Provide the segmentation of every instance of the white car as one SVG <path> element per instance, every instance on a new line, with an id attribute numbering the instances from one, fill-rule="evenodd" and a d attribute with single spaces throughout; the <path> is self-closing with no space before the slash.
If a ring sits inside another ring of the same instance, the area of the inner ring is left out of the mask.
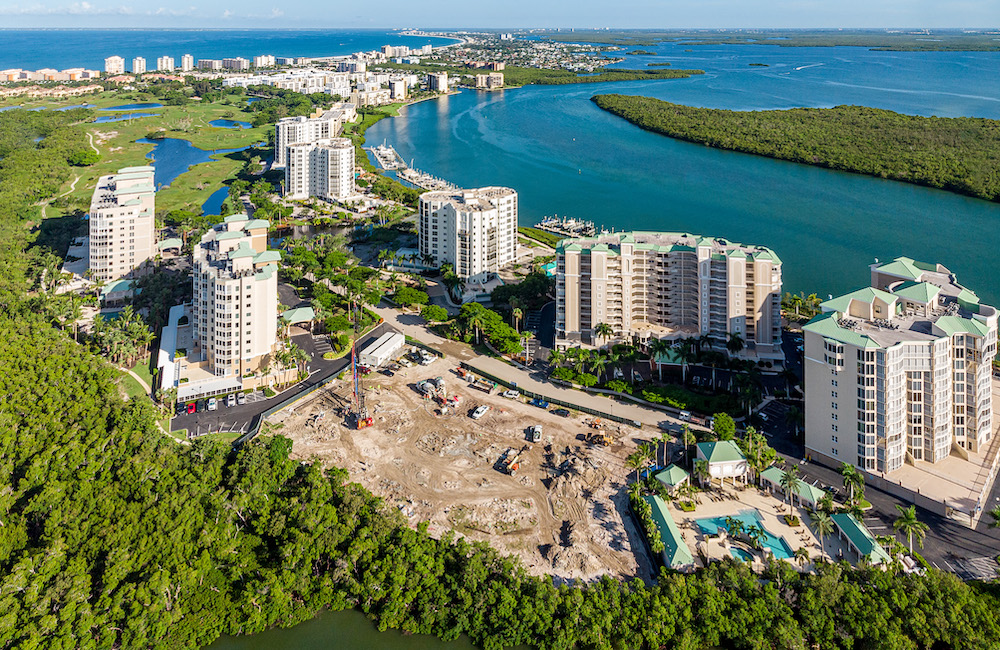
<path id="1" fill-rule="evenodd" d="M 535 443 L 540 442 L 542 434 L 542 427 L 539 425 L 533 425 L 529 430 L 529 437 L 531 442 Z"/>
<path id="2" fill-rule="evenodd" d="M 477 420 L 483 417 L 490 409 L 490 405 L 481 405 L 475 409 L 471 415 L 472 419 Z"/>
<path id="3" fill-rule="evenodd" d="M 216 411 L 218 407 L 218 403 L 217 399 L 213 397 L 208 400 L 207 407 L 208 411 Z"/>
<path id="4" fill-rule="evenodd" d="M 501 393 L 502 397 L 510 399 L 516 399 L 519 395 L 518 391 L 510 389 Z"/>
<path id="5" fill-rule="evenodd" d="M 237 399 L 235 394 L 229 394 L 226 399 L 226 406 L 231 408 L 236 405 Z"/>

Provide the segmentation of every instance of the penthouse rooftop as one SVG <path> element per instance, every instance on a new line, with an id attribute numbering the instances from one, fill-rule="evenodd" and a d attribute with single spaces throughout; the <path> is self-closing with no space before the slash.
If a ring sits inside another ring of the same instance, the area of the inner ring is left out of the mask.
<path id="1" fill-rule="evenodd" d="M 988 320 L 995 318 L 996 312 L 993 307 L 981 304 L 976 294 L 959 284 L 952 273 L 942 266 L 921 264 L 907 258 L 899 258 L 889 263 L 871 265 L 873 284 L 884 288 L 867 287 L 820 303 L 822 313 L 807 324 L 805 329 L 834 340 L 864 348 L 887 348 L 901 343 L 928 342 L 962 332 L 984 338 L 989 330 Z"/>
<path id="2" fill-rule="evenodd" d="M 482 210 L 490 210 L 495 207 L 489 199 L 499 199 L 511 197 L 517 193 L 513 189 L 502 187 L 485 187 L 476 189 L 464 190 L 448 190 L 427 192 L 421 195 L 422 199 L 434 201 L 451 202 L 457 209 Z"/>
<path id="3" fill-rule="evenodd" d="M 93 193 L 91 203 L 91 210 L 139 205 L 143 202 L 137 195 L 154 193 L 154 168 L 149 166 L 123 168 L 118 173 L 100 177 Z"/>
<path id="4" fill-rule="evenodd" d="M 599 250 L 614 255 L 619 254 L 622 244 L 632 244 L 636 250 L 646 250 L 663 253 L 675 251 L 694 251 L 699 248 L 709 247 L 713 256 L 719 259 L 727 257 L 770 261 L 776 265 L 781 264 L 781 260 L 773 250 L 763 246 L 742 244 L 721 238 L 714 238 L 686 233 L 635 231 L 628 231 L 617 233 L 604 232 L 594 236 L 561 240 L 557 247 L 557 252 L 572 251 L 588 251 Z"/>

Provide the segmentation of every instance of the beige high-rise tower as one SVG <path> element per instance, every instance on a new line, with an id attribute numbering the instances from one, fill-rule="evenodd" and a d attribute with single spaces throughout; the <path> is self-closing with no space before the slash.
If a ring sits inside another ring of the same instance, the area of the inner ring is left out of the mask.
<path id="1" fill-rule="evenodd" d="M 123 168 L 116 174 L 101 177 L 93 193 L 89 213 L 89 269 L 91 278 L 98 281 L 108 282 L 133 275 L 136 269 L 155 254 L 155 203 L 154 168 L 150 166 Z"/>
<path id="2" fill-rule="evenodd" d="M 721 348 L 732 334 L 744 340 L 743 357 L 782 360 L 780 318 L 781 262 L 775 253 L 766 247 L 737 244 L 721 239 L 679 233 L 623 232 L 562 241 L 557 248 L 556 321 L 556 346 L 561 349 L 582 345 L 595 345 L 621 340 L 677 339 L 701 336 L 711 336 Z M 595 331 L 601 323 L 611 326 L 613 334 L 608 341 L 600 340 Z"/>

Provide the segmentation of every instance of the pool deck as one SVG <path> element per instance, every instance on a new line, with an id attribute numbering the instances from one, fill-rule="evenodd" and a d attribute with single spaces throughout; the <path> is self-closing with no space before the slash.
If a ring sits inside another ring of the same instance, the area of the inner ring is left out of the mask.
<path id="1" fill-rule="evenodd" d="M 738 491 L 727 485 L 723 490 L 715 486 L 709 491 L 699 493 L 695 496 L 696 510 L 690 513 L 680 510 L 674 501 L 671 505 L 671 512 L 677 522 L 683 537 L 700 565 L 700 549 L 711 563 L 730 556 L 729 542 L 720 538 L 712 538 L 702 532 L 696 521 L 703 518 L 733 516 L 744 510 L 753 509 L 759 513 L 763 527 L 775 536 L 783 537 L 793 552 L 803 546 L 808 549 L 811 557 L 820 556 L 820 541 L 808 527 L 808 514 L 806 509 L 793 506 L 790 512 L 799 517 L 800 525 L 794 528 L 787 525 L 781 516 L 789 512 L 788 504 L 752 486 Z M 826 538 L 823 551 L 826 558 L 836 561 L 842 556 L 853 562 L 855 556 L 834 532 Z M 753 569 L 760 570 L 764 567 L 763 557 L 760 551 L 754 551 Z M 812 569 L 812 561 L 801 567 L 793 558 L 789 563 L 797 569 L 808 571 Z M 734 544 L 742 549 L 744 544 Z"/>

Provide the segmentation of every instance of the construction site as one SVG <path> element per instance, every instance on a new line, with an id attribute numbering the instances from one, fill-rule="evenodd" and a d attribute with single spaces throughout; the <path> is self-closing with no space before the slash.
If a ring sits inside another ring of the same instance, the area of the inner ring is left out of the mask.
<path id="1" fill-rule="evenodd" d="M 573 413 L 559 414 L 460 369 L 454 363 L 405 347 L 384 371 L 374 371 L 354 361 L 344 376 L 302 402 L 269 418 L 293 443 L 292 456 L 304 460 L 318 457 L 324 464 L 348 470 L 350 477 L 400 511 L 413 527 L 426 520 L 431 535 L 439 536 L 450 530 L 472 541 L 485 541 L 500 551 L 518 556 L 529 572 L 566 581 L 595 579 L 603 575 L 650 578 L 653 569 L 643 542 L 627 511 L 624 458 L 649 437 L 637 429 Z"/>

